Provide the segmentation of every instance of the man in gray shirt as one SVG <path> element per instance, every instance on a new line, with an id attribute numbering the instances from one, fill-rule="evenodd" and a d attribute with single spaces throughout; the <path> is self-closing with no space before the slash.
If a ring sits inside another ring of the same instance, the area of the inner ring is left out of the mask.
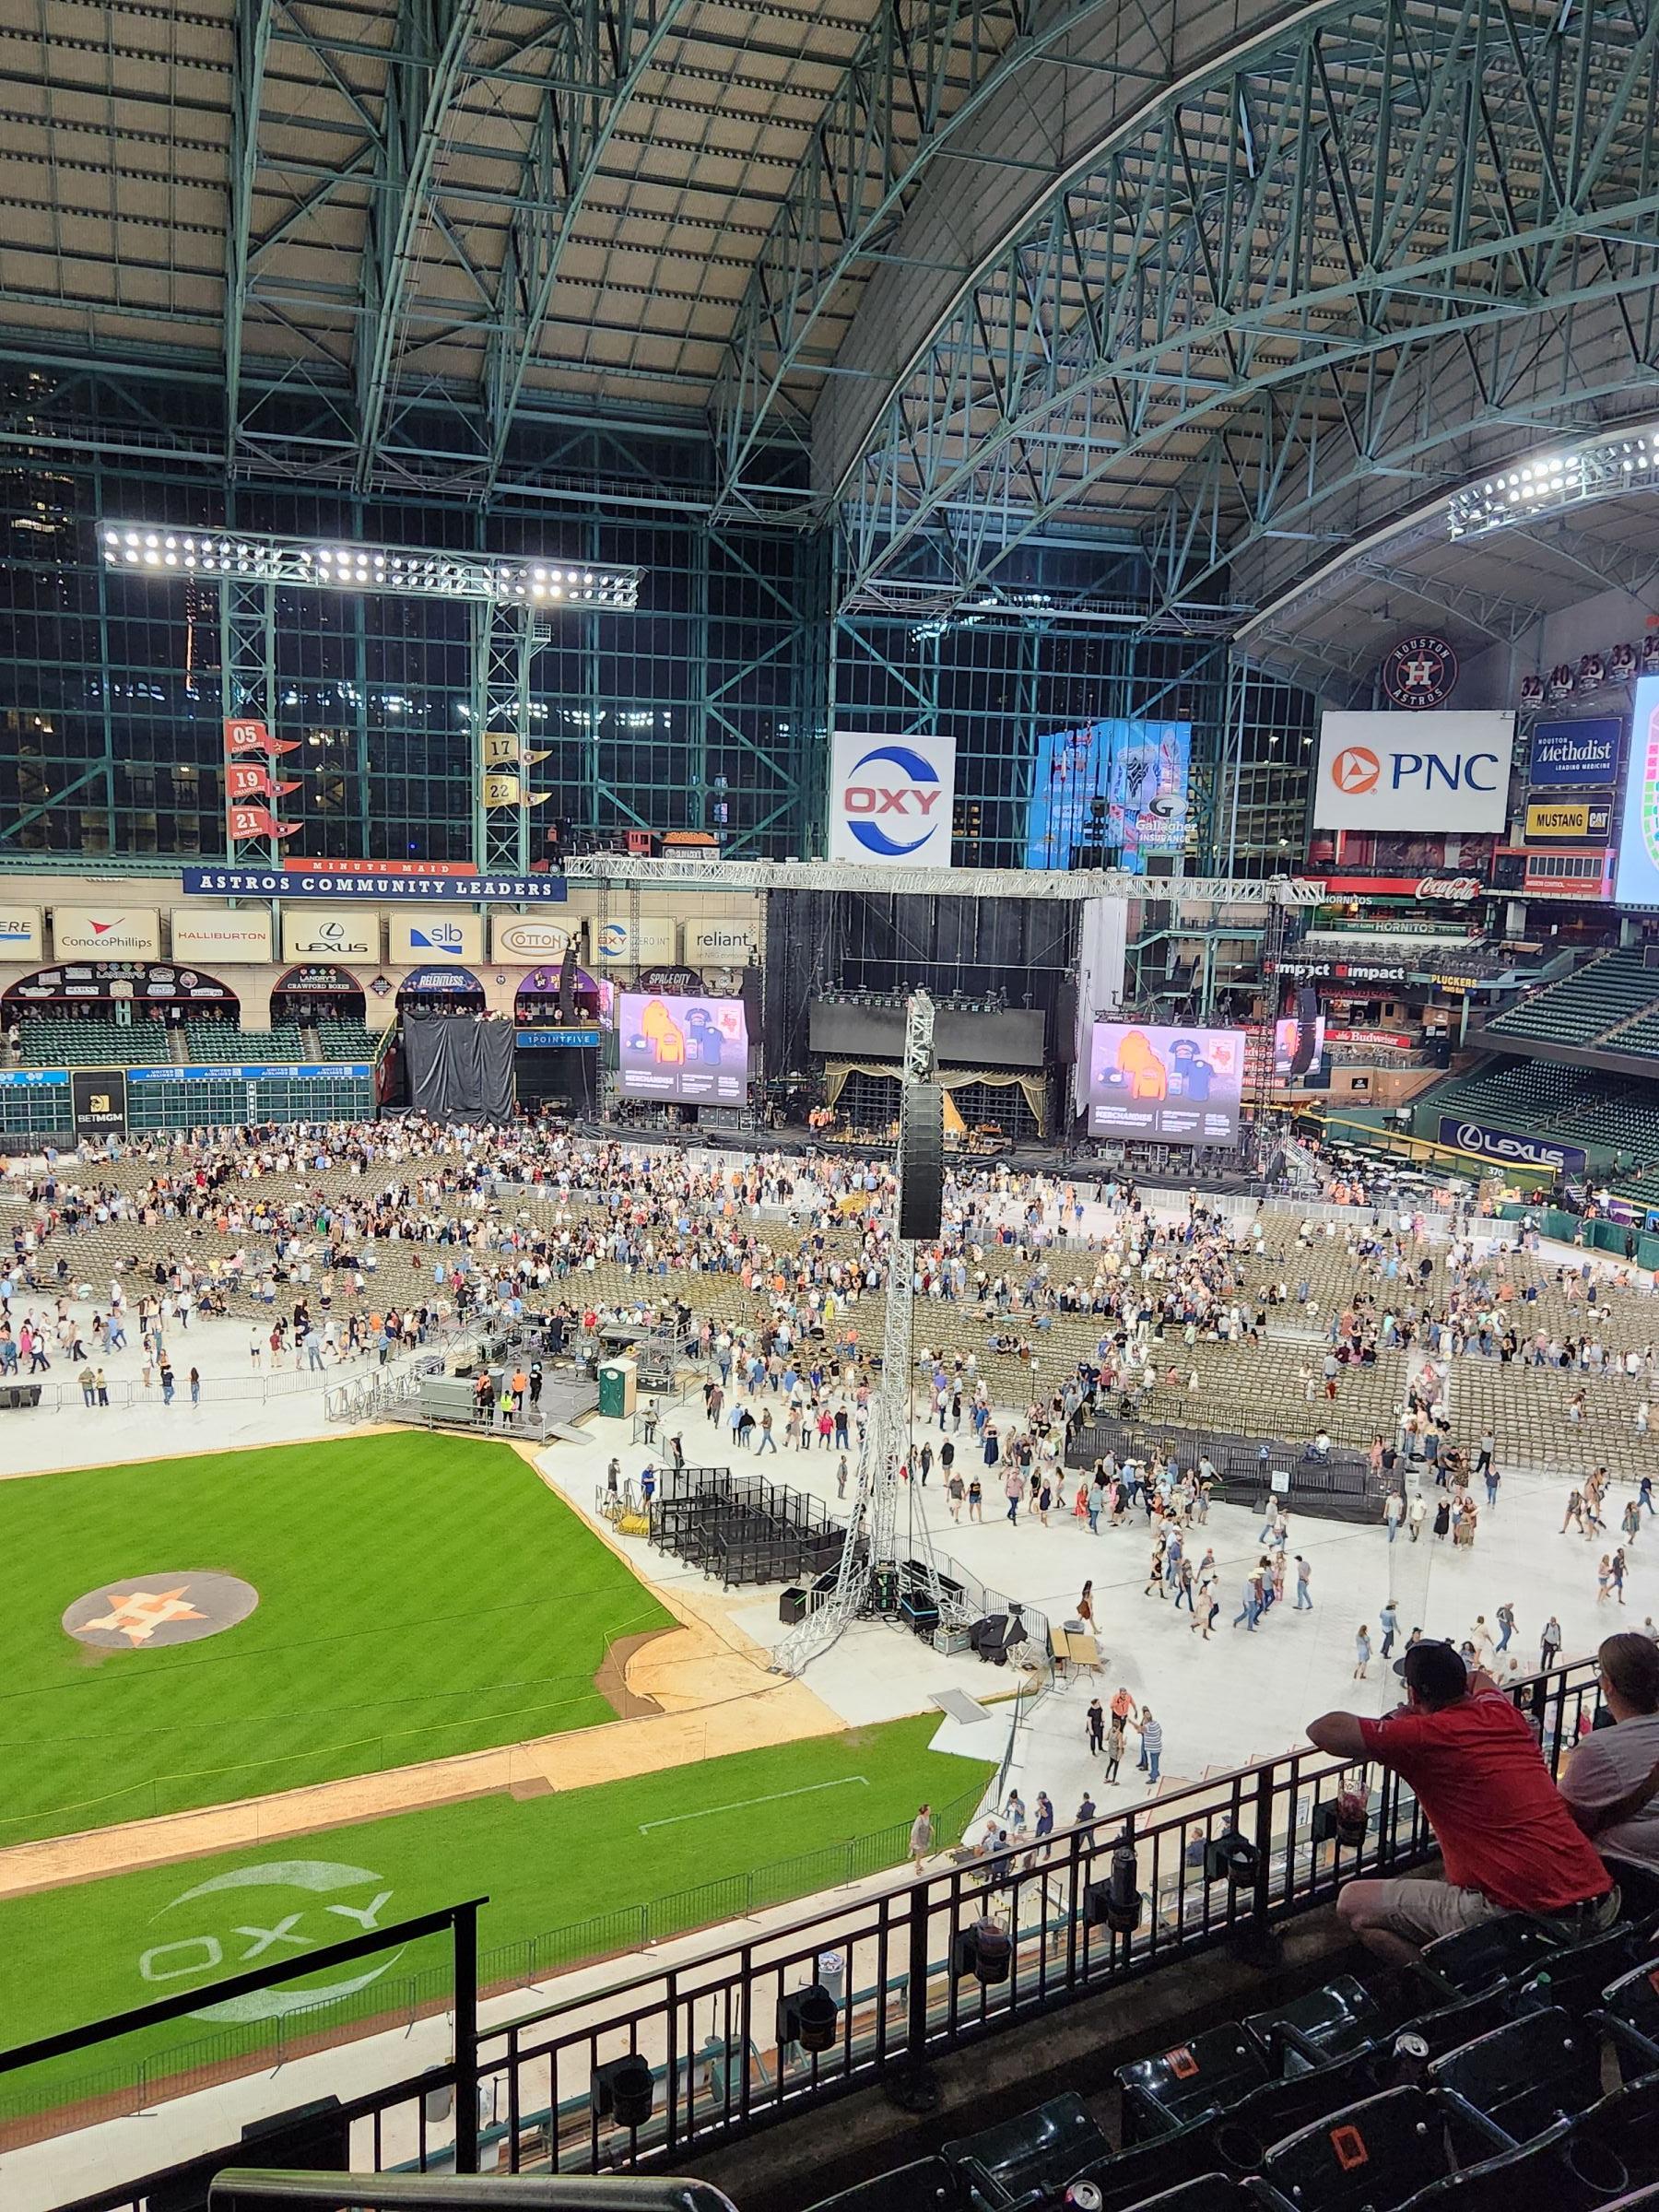
<path id="1" fill-rule="evenodd" d="M 1637 1630 L 1610 1636 L 1599 1646 L 1600 1688 L 1614 1725 L 1594 1730 L 1582 1739 L 1566 1760 L 1559 1786 L 1580 1829 L 1591 1839 L 1622 1888 L 1627 1911 L 1638 1918 L 1659 1901 L 1659 1646 Z"/>

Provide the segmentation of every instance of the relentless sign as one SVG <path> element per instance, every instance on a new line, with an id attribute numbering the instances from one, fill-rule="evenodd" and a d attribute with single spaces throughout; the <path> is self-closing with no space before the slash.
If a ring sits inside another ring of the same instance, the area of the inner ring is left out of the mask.
<path id="1" fill-rule="evenodd" d="M 1504 826 L 1514 727 L 1513 713 L 1368 713 L 1332 711 L 1323 715 L 1312 826 L 1325 830 L 1462 834 L 1499 831 Z"/>
<path id="2" fill-rule="evenodd" d="M 887 865 L 949 866 L 955 786 L 956 750 L 954 739 L 940 733 L 888 737 L 864 733 L 837 731 L 831 742 L 829 817 L 829 858 Z"/>
<path id="3" fill-rule="evenodd" d="M 181 882 L 185 894 L 226 897 L 337 898 L 453 901 L 473 904 L 489 900 L 518 904 L 564 903 L 568 893 L 564 877 L 553 874 L 522 877 L 487 875 L 470 871 L 459 876 L 436 870 L 414 877 L 392 865 L 383 869 L 371 863 L 372 872 L 362 872 L 362 865 L 323 863 L 312 867 L 224 865 L 183 869 Z"/>
<path id="4" fill-rule="evenodd" d="M 1616 715 L 1541 722 L 1532 731 L 1527 781 L 1535 787 L 1563 786 L 1611 787 L 1618 780 L 1623 725 Z"/>
<path id="5" fill-rule="evenodd" d="M 1450 1115 L 1439 1117 L 1439 1142 L 1443 1146 L 1477 1155 L 1497 1164 L 1565 1175 L 1583 1174 L 1588 1160 L 1584 1149 Z"/>
<path id="6" fill-rule="evenodd" d="M 1606 845 L 1611 834 L 1612 808 L 1610 802 L 1578 802 L 1558 803 L 1532 802 L 1526 807 L 1524 835 L 1528 845 L 1556 843 Z"/>

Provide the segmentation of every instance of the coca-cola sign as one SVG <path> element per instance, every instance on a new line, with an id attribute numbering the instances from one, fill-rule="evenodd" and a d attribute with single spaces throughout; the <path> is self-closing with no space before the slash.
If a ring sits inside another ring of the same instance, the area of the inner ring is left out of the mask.
<path id="1" fill-rule="evenodd" d="M 1477 879 L 1471 877 L 1430 877 L 1419 880 L 1415 887 L 1415 896 L 1421 900 L 1460 903 L 1471 901 L 1482 895 L 1483 887 Z"/>

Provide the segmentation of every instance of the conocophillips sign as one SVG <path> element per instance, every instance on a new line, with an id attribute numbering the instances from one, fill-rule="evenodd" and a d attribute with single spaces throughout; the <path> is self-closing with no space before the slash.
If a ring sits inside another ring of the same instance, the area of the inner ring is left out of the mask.
<path id="1" fill-rule="evenodd" d="M 1571 1175 L 1583 1174 L 1588 1162 L 1584 1149 L 1449 1115 L 1439 1118 L 1439 1143 L 1502 1165 Z"/>

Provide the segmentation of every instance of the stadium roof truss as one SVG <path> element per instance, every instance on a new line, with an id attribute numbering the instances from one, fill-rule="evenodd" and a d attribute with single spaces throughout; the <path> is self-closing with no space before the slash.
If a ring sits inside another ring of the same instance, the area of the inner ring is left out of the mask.
<path id="1" fill-rule="evenodd" d="M 1521 453 L 1654 414 L 1658 0 L 1354 0 L 1289 8 L 1279 0 L 591 0 L 553 6 L 515 0 L 203 0 L 162 13 L 130 0 L 44 0 L 6 36 L 13 65 L 0 147 L 0 357 L 36 371 L 13 441 L 46 434 L 52 394 L 113 365 L 209 394 L 194 428 L 131 414 L 124 450 L 369 496 L 460 497 L 480 509 L 586 476 L 593 501 L 837 529 L 848 610 L 1028 608 L 1040 550 L 1064 530 L 1121 592 L 1124 545 L 1144 555 L 1145 591 L 1105 617 L 1214 633 L 1294 595 L 1349 549 L 1403 607 L 1450 604 L 1379 531 Z M 1504 636 L 1591 570 L 1555 519 L 1538 527 L 1565 555 L 1518 582 L 1514 549 L 1465 543 L 1454 572 L 1466 636 Z M 647 453 L 665 437 L 696 445 L 685 481 L 665 486 Z M 1335 638 L 1305 656 L 1319 681 L 1347 665 Z"/>

